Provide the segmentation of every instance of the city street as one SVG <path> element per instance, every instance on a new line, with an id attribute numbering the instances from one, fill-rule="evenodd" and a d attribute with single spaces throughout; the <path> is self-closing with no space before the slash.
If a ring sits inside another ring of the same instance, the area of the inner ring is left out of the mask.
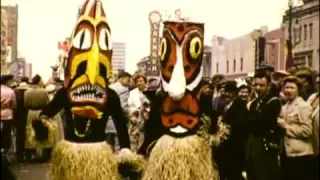
<path id="1" fill-rule="evenodd" d="M 48 180 L 49 169 L 49 165 L 47 164 L 22 164 L 24 165 L 20 165 L 17 169 L 20 179 L 18 180 Z"/>

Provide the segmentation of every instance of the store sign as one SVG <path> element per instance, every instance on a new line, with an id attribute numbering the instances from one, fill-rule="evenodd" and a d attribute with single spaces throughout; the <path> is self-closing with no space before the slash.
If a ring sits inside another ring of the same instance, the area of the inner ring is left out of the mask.
<path id="1" fill-rule="evenodd" d="M 7 71 L 7 62 L 6 64 L 7 58 L 7 40 L 8 34 L 7 36 L 8 30 L 8 19 L 7 12 L 5 10 L 1 9 L 1 71 L 2 73 L 6 73 Z"/>

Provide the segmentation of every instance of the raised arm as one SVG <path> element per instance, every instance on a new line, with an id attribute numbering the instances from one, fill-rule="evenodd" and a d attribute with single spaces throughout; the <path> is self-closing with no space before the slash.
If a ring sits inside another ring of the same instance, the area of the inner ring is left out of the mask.
<path id="1" fill-rule="evenodd" d="M 154 97 L 150 99 L 149 99 L 151 103 L 151 107 L 150 111 L 149 118 L 146 122 L 145 120 L 144 128 L 145 132 L 144 137 L 144 141 L 142 145 L 138 151 L 138 153 L 143 155 L 146 156 L 147 156 L 148 152 L 153 148 L 151 147 L 163 134 L 161 121 L 160 98 L 161 95 L 153 96 L 153 93 L 149 92 L 148 94 L 151 95 L 148 97 Z"/>
<path id="2" fill-rule="evenodd" d="M 55 115 L 59 113 L 64 106 L 67 101 L 67 98 L 66 89 L 62 88 L 63 89 L 58 90 L 55 95 L 51 102 L 44 108 L 42 110 L 40 114 L 40 116 L 46 116 L 50 118 L 54 117 Z"/>
<path id="3" fill-rule="evenodd" d="M 128 122 L 127 118 L 124 113 L 121 106 L 120 100 L 118 96 L 114 90 L 110 89 L 108 91 L 108 102 L 110 110 L 108 111 L 111 113 L 112 119 L 116 128 L 119 139 L 120 148 L 126 148 L 130 149 L 130 144 L 128 131 L 127 127 L 126 122 Z"/>

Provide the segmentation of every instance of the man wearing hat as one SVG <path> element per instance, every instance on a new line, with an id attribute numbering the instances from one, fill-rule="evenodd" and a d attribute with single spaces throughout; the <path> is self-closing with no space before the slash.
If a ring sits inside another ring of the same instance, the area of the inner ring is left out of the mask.
<path id="1" fill-rule="evenodd" d="M 243 180 L 242 173 L 244 169 L 245 153 L 244 145 L 246 140 L 245 121 L 247 119 L 248 111 L 246 107 L 246 102 L 237 96 L 239 90 L 237 86 L 237 81 L 232 80 L 226 81 L 224 87 L 226 104 L 222 118 L 223 122 L 229 125 L 230 129 L 230 133 L 229 138 L 225 141 L 217 148 L 216 157 L 217 163 L 219 170 L 221 180 Z"/>

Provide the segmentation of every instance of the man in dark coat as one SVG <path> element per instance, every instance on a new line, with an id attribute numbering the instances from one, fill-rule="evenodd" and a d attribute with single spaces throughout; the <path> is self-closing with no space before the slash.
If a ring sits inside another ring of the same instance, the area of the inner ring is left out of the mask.
<path id="1" fill-rule="evenodd" d="M 16 114 L 16 118 L 17 136 L 16 142 L 17 148 L 17 157 L 19 162 L 23 162 L 24 160 L 24 151 L 25 135 L 25 131 L 27 115 L 27 111 L 24 105 L 24 93 L 28 88 L 29 80 L 27 77 L 23 77 L 19 85 L 15 90 L 16 99 L 17 105 Z"/>
<path id="2" fill-rule="evenodd" d="M 245 153 L 245 142 L 246 138 L 245 121 L 247 117 L 248 113 L 246 106 L 246 102 L 237 96 L 238 91 L 236 81 L 227 81 L 225 84 L 225 94 L 227 103 L 222 117 L 222 121 L 230 126 L 230 134 L 227 140 L 220 145 L 217 150 L 216 157 L 217 162 L 219 170 L 220 178 L 222 180 L 243 180 L 242 173 L 244 169 Z"/>
<path id="3" fill-rule="evenodd" d="M 277 119 L 281 111 L 282 106 L 279 98 L 274 95 L 271 91 L 271 77 L 267 74 L 263 72 L 259 72 L 254 75 L 254 79 L 255 89 L 258 95 L 259 96 L 248 104 L 249 112 L 248 124 L 249 136 L 247 144 L 247 176 L 248 180 L 279 180 L 280 178 L 279 156 L 280 148 L 280 140 L 283 134 L 280 128 L 277 124 Z"/>

